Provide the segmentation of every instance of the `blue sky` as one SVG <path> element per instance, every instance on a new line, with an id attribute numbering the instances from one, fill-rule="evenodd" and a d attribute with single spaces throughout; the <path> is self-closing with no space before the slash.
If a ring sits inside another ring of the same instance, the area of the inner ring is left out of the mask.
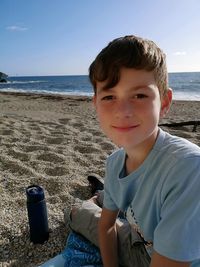
<path id="1" fill-rule="evenodd" d="M 108 42 L 117 37 L 129 34 L 133 34 L 154 40 L 167 54 L 168 72 L 200 71 L 200 20 L 199 16 L 200 10 L 200 0 L 143 0 L 0 0 L 0 6 L 1 13 L 0 18 L 0 70 L 11 76 L 17 75 L 21 76 L 26 75 L 72 75 L 87 74 L 89 65 L 97 54 Z"/>

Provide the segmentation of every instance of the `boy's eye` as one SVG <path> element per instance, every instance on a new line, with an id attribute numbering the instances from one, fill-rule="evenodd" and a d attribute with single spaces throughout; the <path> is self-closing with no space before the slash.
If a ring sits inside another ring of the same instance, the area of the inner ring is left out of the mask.
<path id="1" fill-rule="evenodd" d="M 148 96 L 144 94 L 138 94 L 133 97 L 139 99 L 145 98 Z"/>
<path id="2" fill-rule="evenodd" d="M 114 97 L 111 95 L 106 96 L 102 97 L 102 100 L 112 100 Z"/>

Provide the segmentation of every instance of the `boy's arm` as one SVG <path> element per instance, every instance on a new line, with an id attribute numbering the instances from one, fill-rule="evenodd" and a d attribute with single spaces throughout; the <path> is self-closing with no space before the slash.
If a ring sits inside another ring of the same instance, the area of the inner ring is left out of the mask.
<path id="1" fill-rule="evenodd" d="M 103 208 L 102 211 L 101 217 L 99 221 L 99 227 L 98 231 L 99 235 L 99 239 L 100 249 L 104 267 L 118 267 L 118 260 L 117 239 L 117 234 L 115 222 L 118 214 L 118 211 L 112 211 L 105 208 Z"/>
<path id="2" fill-rule="evenodd" d="M 150 267 L 162 267 L 160 266 L 165 267 L 189 267 L 190 265 L 190 263 L 188 262 L 183 262 L 175 261 L 161 255 L 154 251 L 154 252 L 151 258 L 151 263 Z"/>

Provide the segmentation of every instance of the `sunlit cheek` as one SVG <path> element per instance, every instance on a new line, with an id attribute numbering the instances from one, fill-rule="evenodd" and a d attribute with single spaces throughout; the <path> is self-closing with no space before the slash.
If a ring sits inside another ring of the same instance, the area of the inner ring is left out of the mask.
<path id="1" fill-rule="evenodd" d="M 158 122 L 160 118 L 160 110 L 159 106 L 158 106 L 153 109 L 153 113 L 152 116 L 153 114 L 152 118 L 154 118 L 155 123 L 159 123 Z"/>
<path id="2" fill-rule="evenodd" d="M 160 115 L 160 106 L 157 102 L 157 104 L 153 102 L 152 103 L 144 107 L 141 110 L 142 113 L 145 118 L 150 121 L 155 121 L 156 123 L 159 119 Z"/>

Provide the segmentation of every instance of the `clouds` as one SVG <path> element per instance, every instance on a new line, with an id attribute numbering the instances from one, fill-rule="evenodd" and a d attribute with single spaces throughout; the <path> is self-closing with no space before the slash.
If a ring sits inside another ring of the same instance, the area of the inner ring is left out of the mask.
<path id="1" fill-rule="evenodd" d="M 7 25 L 6 30 L 11 31 L 20 32 L 29 30 L 28 29 L 28 28 L 15 25 L 11 25 L 13 26 L 8 26 Z"/>
<path id="2" fill-rule="evenodd" d="M 178 56 L 185 56 L 187 53 L 184 51 L 176 51 L 178 52 L 174 52 L 173 55 Z"/>

